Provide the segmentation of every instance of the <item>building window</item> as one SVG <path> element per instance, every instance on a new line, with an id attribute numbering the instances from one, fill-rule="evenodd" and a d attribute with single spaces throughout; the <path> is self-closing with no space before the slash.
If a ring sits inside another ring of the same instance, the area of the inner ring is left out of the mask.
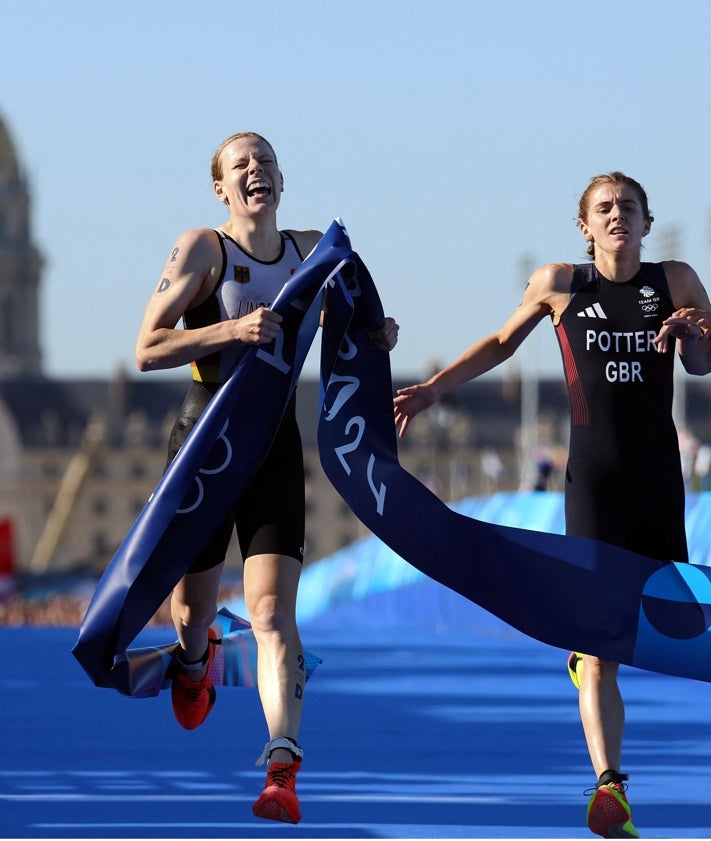
<path id="1" fill-rule="evenodd" d="M 95 496 L 92 501 L 92 510 L 95 515 L 100 517 L 106 515 L 108 507 L 105 497 L 101 496 Z"/>
<path id="2" fill-rule="evenodd" d="M 55 477 L 59 476 L 61 472 L 60 468 L 55 461 L 43 461 L 41 464 L 41 472 L 43 476 L 48 477 Z"/>
<path id="3" fill-rule="evenodd" d="M 140 462 L 136 461 L 131 466 L 130 471 L 132 477 L 136 478 L 140 478 L 146 475 L 146 466 L 144 462 Z"/>

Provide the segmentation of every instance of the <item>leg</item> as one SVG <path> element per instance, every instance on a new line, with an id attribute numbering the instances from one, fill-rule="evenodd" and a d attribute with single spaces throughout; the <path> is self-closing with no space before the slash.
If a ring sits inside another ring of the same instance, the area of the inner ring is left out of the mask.
<path id="1" fill-rule="evenodd" d="M 244 570 L 244 592 L 258 651 L 258 688 L 269 735 L 269 742 L 280 737 L 297 742 L 300 725 L 305 678 L 303 651 L 295 619 L 296 596 L 302 564 L 293 557 L 273 554 L 248 556 Z M 297 824 L 301 818 L 300 805 L 295 789 L 295 777 L 300 768 L 300 756 L 281 746 L 267 752 L 268 767 L 265 788 L 251 809 L 257 817 Z"/>
<path id="2" fill-rule="evenodd" d="M 302 564 L 294 558 L 281 555 L 263 554 L 247 557 L 244 567 L 244 590 L 246 603 L 258 650 L 258 687 L 270 740 L 281 736 L 297 740 L 300 726 L 305 678 L 303 651 L 297 627 L 295 613 L 298 584 Z M 293 762 L 293 757 L 287 749 L 279 748 L 272 753 L 272 759 L 279 762 Z"/>
<path id="3" fill-rule="evenodd" d="M 215 651 L 215 643 L 209 643 L 209 635 L 214 635 L 210 628 L 216 614 L 216 602 L 222 564 L 205 571 L 187 574 L 174 589 L 171 601 L 171 611 L 181 647 L 175 661 L 175 670 L 171 687 L 171 695 L 174 714 L 179 724 L 186 729 L 193 730 L 202 724 L 214 706 L 216 694 L 210 670 Z"/>
<path id="4" fill-rule="evenodd" d="M 597 777 L 610 768 L 619 771 L 621 764 L 622 739 L 625 717 L 623 701 L 617 682 L 618 664 L 602 660 L 593 656 L 584 655 L 579 698 L 579 705 L 582 724 L 591 761 Z"/>
<path id="5" fill-rule="evenodd" d="M 186 574 L 174 588 L 171 599 L 171 614 L 183 652 L 180 657 L 186 662 L 197 662 L 204 654 L 208 644 L 208 629 L 216 615 L 219 584 L 224 562 L 216 566 L 201 572 Z M 198 682 L 204 675 L 204 670 L 195 672 L 191 676 Z"/>
<path id="6" fill-rule="evenodd" d="M 631 809 L 625 795 L 627 776 L 620 773 L 622 743 L 625 715 L 623 702 L 617 683 L 618 664 L 583 654 L 583 665 L 580 686 L 579 702 L 581 718 L 592 765 L 598 778 L 595 789 L 588 802 L 587 823 L 591 831 L 605 838 L 639 838 L 638 833 L 631 820 Z"/>

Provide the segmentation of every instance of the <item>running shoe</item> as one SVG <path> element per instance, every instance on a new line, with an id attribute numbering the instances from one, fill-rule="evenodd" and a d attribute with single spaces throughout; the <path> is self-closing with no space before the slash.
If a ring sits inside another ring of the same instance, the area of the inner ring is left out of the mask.
<path id="1" fill-rule="evenodd" d="M 301 819 L 300 805 L 295 790 L 295 780 L 296 774 L 300 768 L 300 762 L 283 763 L 273 762 L 268 768 L 265 787 L 257 801 L 252 805 L 252 811 L 256 817 L 288 823 L 297 824 Z"/>
<path id="2" fill-rule="evenodd" d="M 631 818 L 631 809 L 624 792 L 624 784 L 617 782 L 599 785 L 590 798 L 587 810 L 587 823 L 592 832 L 605 838 L 640 838 L 639 833 L 632 823 Z"/>
<path id="3" fill-rule="evenodd" d="M 216 649 L 216 645 L 221 644 L 214 631 L 211 627 L 208 631 L 208 649 L 206 653 L 206 661 L 207 668 L 204 676 L 200 681 L 196 682 L 191 679 L 188 671 L 181 667 L 180 661 L 176 658 L 178 672 L 173 678 L 171 688 L 172 704 L 175 718 L 182 727 L 189 730 L 195 729 L 203 723 L 212 709 L 216 699 L 216 692 L 210 672 Z"/>
<path id="4" fill-rule="evenodd" d="M 582 674 L 583 660 L 582 655 L 578 652 L 572 651 L 569 656 L 567 664 L 571 680 L 577 689 L 580 689 L 580 682 Z"/>

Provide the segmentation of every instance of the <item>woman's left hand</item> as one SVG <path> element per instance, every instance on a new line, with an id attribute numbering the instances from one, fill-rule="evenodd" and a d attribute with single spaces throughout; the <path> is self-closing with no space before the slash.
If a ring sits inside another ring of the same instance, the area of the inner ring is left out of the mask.
<path id="1" fill-rule="evenodd" d="M 711 313 L 695 307 L 690 307 L 677 310 L 663 322 L 663 326 L 653 341 L 657 351 L 663 353 L 668 349 L 668 340 L 672 336 L 682 340 L 686 339 L 696 340 L 708 340 L 711 335 Z"/>
<path id="2" fill-rule="evenodd" d="M 392 317 L 386 317 L 382 326 L 369 334 L 369 338 L 379 347 L 387 351 L 391 351 L 397 343 L 398 339 L 399 326 Z"/>

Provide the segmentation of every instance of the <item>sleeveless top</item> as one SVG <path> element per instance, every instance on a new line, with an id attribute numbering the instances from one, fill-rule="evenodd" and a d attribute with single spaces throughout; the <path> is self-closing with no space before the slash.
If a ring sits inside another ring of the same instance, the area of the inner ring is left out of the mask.
<path id="1" fill-rule="evenodd" d="M 566 487 L 566 533 L 599 539 L 660 559 L 685 560 L 684 493 L 677 434 L 672 415 L 674 358 L 676 342 L 672 338 L 668 352 L 659 354 L 651 342 L 674 309 L 662 264 L 642 263 L 638 275 L 624 283 L 609 282 L 592 263 L 574 266 L 570 300 L 555 329 L 561 353 L 570 400 L 570 440 Z"/>
<path id="2" fill-rule="evenodd" d="M 674 340 L 666 354 L 659 354 L 651 343 L 665 320 L 674 310 L 662 264 L 643 263 L 637 275 L 625 283 L 614 283 L 601 276 L 593 264 L 574 266 L 570 300 L 556 329 L 570 396 L 572 425 L 594 432 L 609 432 L 613 437 L 630 433 L 635 422 L 647 425 L 653 417 L 658 424 L 661 419 L 671 420 L 673 386 Z"/>
<path id="3" fill-rule="evenodd" d="M 185 312 L 183 322 L 186 329 L 197 328 L 229 319 L 236 319 L 244 316 L 263 306 L 270 307 L 285 284 L 303 261 L 302 257 L 294 240 L 289 234 L 281 231 L 282 247 L 279 256 L 273 261 L 260 261 L 241 248 L 233 239 L 220 230 L 216 230 L 220 243 L 223 259 L 223 267 L 219 281 L 210 296 L 198 306 Z M 207 383 L 223 383 L 233 371 L 242 347 L 238 342 L 234 348 L 227 348 L 196 360 L 191 364 L 193 381 Z"/>

